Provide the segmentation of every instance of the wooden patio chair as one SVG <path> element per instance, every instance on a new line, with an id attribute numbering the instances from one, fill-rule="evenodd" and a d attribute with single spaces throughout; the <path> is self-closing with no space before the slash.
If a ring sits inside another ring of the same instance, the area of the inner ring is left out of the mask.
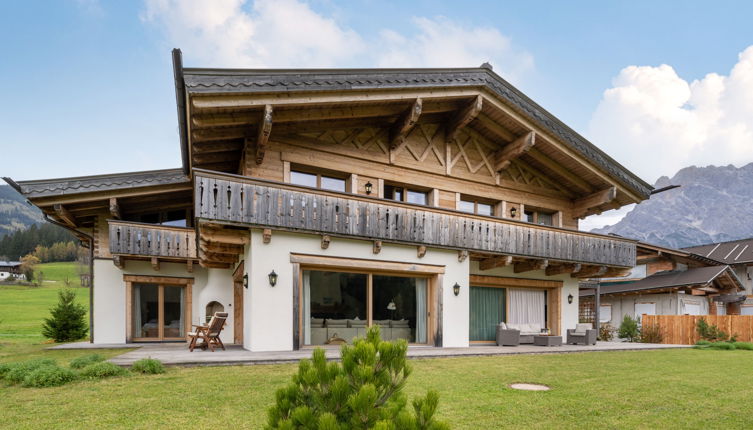
<path id="1" fill-rule="evenodd" d="M 191 325 L 196 329 L 188 334 L 190 338 L 189 347 L 190 352 L 193 352 L 194 348 L 198 346 L 203 349 L 209 348 L 213 353 L 217 345 L 225 351 L 225 347 L 220 338 L 220 334 L 226 322 L 228 316 L 228 312 L 216 312 L 207 325 Z M 197 344 L 200 339 L 202 342 Z"/>

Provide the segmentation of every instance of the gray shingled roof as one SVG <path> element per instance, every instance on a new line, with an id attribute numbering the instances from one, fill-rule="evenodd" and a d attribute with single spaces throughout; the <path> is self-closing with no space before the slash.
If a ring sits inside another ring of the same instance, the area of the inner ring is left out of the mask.
<path id="1" fill-rule="evenodd" d="M 182 72 L 186 91 L 192 94 L 231 93 L 262 93 L 359 90 L 381 90 L 415 88 L 441 88 L 484 87 L 492 91 L 519 113 L 548 131 L 634 192 L 647 199 L 653 187 L 625 168 L 487 67 L 475 68 L 427 69 L 346 69 L 324 70 L 318 69 L 300 70 L 256 70 L 184 68 Z"/>
<path id="2" fill-rule="evenodd" d="M 683 248 L 683 250 L 726 264 L 743 264 L 753 262 L 753 238 L 719 243 L 715 243 L 687 248 Z"/>
<path id="3" fill-rule="evenodd" d="M 189 179 L 184 175 L 182 169 L 161 170 L 123 173 L 103 175 L 79 177 L 14 182 L 8 178 L 4 178 L 11 185 L 17 188 L 26 198 L 30 199 L 63 195 L 134 188 L 150 186 L 189 183 Z"/>
<path id="4" fill-rule="evenodd" d="M 710 266 L 706 267 L 694 268 L 683 271 L 678 271 L 660 272 L 634 282 L 610 284 L 602 284 L 600 293 L 605 294 L 659 289 L 677 287 L 683 287 L 708 284 L 728 270 L 732 273 L 728 266 Z M 739 283 L 735 276 L 732 277 Z"/>

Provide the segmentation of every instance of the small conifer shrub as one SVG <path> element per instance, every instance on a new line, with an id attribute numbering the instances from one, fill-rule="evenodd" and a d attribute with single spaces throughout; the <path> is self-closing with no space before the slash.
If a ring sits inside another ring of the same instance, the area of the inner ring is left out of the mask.
<path id="1" fill-rule="evenodd" d="M 75 302 L 75 293 L 71 290 L 66 289 L 59 291 L 58 295 L 59 299 L 58 303 L 51 311 L 51 316 L 44 320 L 42 332 L 43 336 L 52 339 L 56 342 L 63 342 L 79 340 L 85 337 L 88 331 L 86 320 L 85 322 L 86 310 L 84 306 Z"/>

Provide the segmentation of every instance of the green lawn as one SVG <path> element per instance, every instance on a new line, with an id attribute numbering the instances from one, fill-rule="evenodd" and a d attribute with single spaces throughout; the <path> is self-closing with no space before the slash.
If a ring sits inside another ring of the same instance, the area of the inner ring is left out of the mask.
<path id="1" fill-rule="evenodd" d="M 423 394 L 428 389 L 439 390 L 441 398 L 438 416 L 458 429 L 519 428 L 753 428 L 753 415 L 747 402 L 753 395 L 752 351 L 705 351 L 684 349 L 674 350 L 521 356 L 454 358 L 411 361 L 414 370 L 406 389 L 409 395 Z M 273 400 L 275 389 L 285 384 L 295 370 L 294 364 L 220 367 L 171 368 L 163 375 L 122 377 L 109 380 L 76 382 L 62 387 L 38 389 L 0 385 L 0 406 L 3 428 L 53 429 L 92 428 L 260 428 L 265 420 L 265 412 Z M 38 357 L 51 357 L 66 365 L 70 359 L 91 351 L 48 351 L 39 333 L 41 321 L 55 301 L 59 283 L 41 288 L 0 286 L 0 362 L 15 361 Z M 521 392 L 508 389 L 508 385 L 517 382 L 543 383 L 552 387 L 550 392 Z M 64 277 L 67 269 L 48 265 L 46 278 L 58 270 Z M 88 290 L 77 288 L 79 299 L 86 303 Z M 109 358 L 125 350 L 98 350 Z"/>

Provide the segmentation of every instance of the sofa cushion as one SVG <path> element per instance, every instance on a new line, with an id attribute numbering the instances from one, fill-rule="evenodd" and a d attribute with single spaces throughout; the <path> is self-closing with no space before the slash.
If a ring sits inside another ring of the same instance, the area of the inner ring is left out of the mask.
<path id="1" fill-rule="evenodd" d="M 395 320 L 391 321 L 391 326 L 394 328 L 405 328 L 409 327 L 409 321 L 406 319 L 401 319 L 399 320 Z"/>
<path id="2" fill-rule="evenodd" d="M 313 328 L 320 328 L 324 326 L 324 319 L 322 318 L 311 318 L 310 325 Z"/>
<path id="3" fill-rule="evenodd" d="M 343 328 L 347 327 L 347 319 L 326 319 L 326 323 L 325 321 L 327 327 L 339 327 Z"/>
<path id="4" fill-rule="evenodd" d="M 367 322 L 366 320 L 356 319 L 349 319 L 348 322 L 348 327 L 365 327 Z"/>
<path id="5" fill-rule="evenodd" d="M 593 325 L 586 323 L 580 323 L 576 325 L 575 333 L 580 334 L 586 334 L 587 330 L 591 329 Z"/>
<path id="6" fill-rule="evenodd" d="M 501 322 L 500 321 L 499 326 L 502 330 L 504 330 L 508 329 L 508 328 L 505 322 Z"/>
<path id="7" fill-rule="evenodd" d="M 391 320 L 374 320 L 372 321 L 373 325 L 378 325 L 384 328 L 390 327 L 390 324 Z"/>

